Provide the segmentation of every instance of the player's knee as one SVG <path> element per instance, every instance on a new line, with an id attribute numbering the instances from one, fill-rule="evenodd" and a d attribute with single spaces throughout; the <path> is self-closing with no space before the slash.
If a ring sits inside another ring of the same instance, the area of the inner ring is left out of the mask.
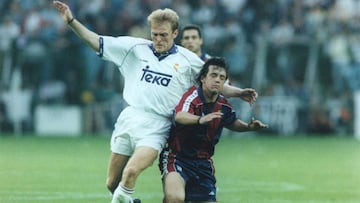
<path id="1" fill-rule="evenodd" d="M 185 195 L 181 193 L 175 191 L 169 192 L 168 190 L 165 194 L 165 197 L 166 203 L 184 203 L 185 199 Z"/>
<path id="2" fill-rule="evenodd" d="M 166 194 L 165 200 L 166 198 L 166 203 L 184 203 L 185 200 L 184 197 L 183 197 L 180 195 L 172 194 L 168 194 L 167 196 Z"/>
<path id="3" fill-rule="evenodd" d="M 133 166 L 130 166 L 126 167 L 124 171 L 124 175 L 127 179 L 137 177 L 140 173 L 141 171 L 137 168 Z"/>

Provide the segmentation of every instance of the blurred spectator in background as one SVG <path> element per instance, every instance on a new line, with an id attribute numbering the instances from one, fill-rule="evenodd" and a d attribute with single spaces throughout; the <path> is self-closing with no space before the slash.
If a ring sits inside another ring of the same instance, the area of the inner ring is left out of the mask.
<path id="1" fill-rule="evenodd" d="M 236 17 L 229 16 L 225 18 L 224 31 L 225 34 L 222 44 L 223 47 L 222 54 L 227 61 L 229 66 L 229 76 L 232 84 L 236 86 L 240 85 L 251 86 L 250 82 L 245 79 L 247 75 L 252 75 L 248 67 L 253 64 L 247 64 L 252 60 L 250 52 L 253 51 L 249 47 L 246 39 L 246 35 L 240 25 L 237 21 Z"/>
<path id="2" fill-rule="evenodd" d="M 181 22 L 180 23 L 180 27 L 184 26 L 182 25 L 187 25 L 192 23 L 191 16 L 193 10 L 192 9 L 190 4 L 188 0 L 173 0 L 172 2 L 171 0 L 171 5 L 169 7 L 174 9 L 182 18 Z"/>
<path id="3" fill-rule="evenodd" d="M 0 78 L 1 82 L 0 86 L 4 85 L 8 85 L 10 76 L 11 68 L 14 65 L 12 60 L 12 56 L 13 52 L 14 42 L 20 34 L 20 27 L 12 18 L 9 14 L 3 14 L 0 19 L 0 73 Z"/>
<path id="4" fill-rule="evenodd" d="M 31 132 L 32 128 L 33 118 L 32 110 L 33 98 L 33 90 L 29 88 L 23 86 L 22 81 L 22 76 L 20 70 L 16 69 L 13 73 L 10 84 L 10 88 L 1 95 L 4 102 L 6 118 L 9 121 L 13 124 L 12 127 L 15 133 L 21 134 L 24 131 Z"/>
<path id="5" fill-rule="evenodd" d="M 322 135 L 326 134 L 330 134 L 335 132 L 335 127 L 334 123 L 330 120 L 328 110 L 327 110 L 320 106 L 318 106 L 311 109 L 310 122 L 308 125 L 308 133 L 313 133 Z"/>
<path id="6" fill-rule="evenodd" d="M 291 60 L 289 46 L 293 42 L 294 36 L 294 29 L 292 25 L 286 17 L 282 16 L 279 23 L 272 28 L 270 38 L 272 45 L 275 46 L 277 52 L 276 63 L 276 70 L 273 71 L 274 75 L 273 76 L 275 80 L 280 81 L 285 83 L 293 80 L 294 74 L 294 68 L 291 64 Z"/>
<path id="7" fill-rule="evenodd" d="M 227 61 L 229 66 L 229 77 L 231 81 L 231 83 L 235 85 L 236 86 L 241 86 L 245 85 L 246 86 L 250 86 L 249 82 L 245 78 L 249 75 L 251 75 L 247 70 L 248 57 L 247 48 L 245 44 L 243 44 L 241 40 L 237 40 L 237 36 L 233 35 L 234 36 L 229 36 L 224 43 L 224 47 L 223 56 Z"/>
<path id="8" fill-rule="evenodd" d="M 351 34 L 349 38 L 349 42 L 351 58 L 351 65 L 349 77 L 349 86 L 352 92 L 354 92 L 360 90 L 360 34 L 356 32 L 355 28 L 350 28 L 352 29 Z"/>
<path id="9" fill-rule="evenodd" d="M 345 89 L 349 89 L 349 79 L 351 71 L 351 57 L 349 39 L 349 31 L 345 24 L 341 23 L 341 24 L 337 26 L 335 32 L 332 32 L 328 44 L 328 48 L 327 50 L 330 57 L 331 63 L 331 72 L 332 76 L 333 88 L 334 93 L 338 95 Z"/>

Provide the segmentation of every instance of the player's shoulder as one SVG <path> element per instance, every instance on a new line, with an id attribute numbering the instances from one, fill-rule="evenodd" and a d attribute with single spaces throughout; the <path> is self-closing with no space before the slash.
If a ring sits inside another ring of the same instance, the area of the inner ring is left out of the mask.
<path id="1" fill-rule="evenodd" d="M 148 45 L 152 43 L 150 40 L 142 38 L 129 36 L 121 36 L 118 38 L 123 38 L 123 40 L 127 41 L 131 41 L 135 44 L 144 45 Z"/>
<path id="2" fill-rule="evenodd" d="M 176 45 L 179 53 L 180 53 L 188 57 L 197 57 L 197 55 L 191 51 L 185 48 L 180 45 Z"/>
<path id="3" fill-rule="evenodd" d="M 231 104 L 226 97 L 220 94 L 218 99 L 217 102 L 222 105 L 225 106 L 230 107 L 228 108 L 232 108 L 232 105 Z"/>
<path id="4" fill-rule="evenodd" d="M 197 90 L 198 90 L 197 86 L 195 85 L 191 86 L 183 95 L 183 97 L 188 99 L 190 98 L 192 100 L 198 97 L 199 95 Z"/>
<path id="5" fill-rule="evenodd" d="M 198 86 L 194 85 L 189 88 L 188 89 L 185 93 L 184 95 L 186 95 L 195 94 L 197 97 L 198 92 L 197 94 L 197 87 Z"/>
<path id="6" fill-rule="evenodd" d="M 108 41 L 110 41 L 110 43 L 115 42 L 123 42 L 127 44 L 140 45 L 147 45 L 151 44 L 151 41 L 147 39 L 137 37 L 129 36 L 115 36 L 117 37 L 111 36 L 100 36 L 104 39 Z"/>
<path id="7" fill-rule="evenodd" d="M 203 64 L 203 61 L 193 52 L 179 45 L 177 45 L 178 53 L 183 57 L 192 62 L 197 63 Z"/>
<path id="8" fill-rule="evenodd" d="M 196 85 L 194 85 L 192 86 L 188 89 L 188 92 L 194 92 L 195 93 L 196 92 L 197 94 L 198 88 Z"/>

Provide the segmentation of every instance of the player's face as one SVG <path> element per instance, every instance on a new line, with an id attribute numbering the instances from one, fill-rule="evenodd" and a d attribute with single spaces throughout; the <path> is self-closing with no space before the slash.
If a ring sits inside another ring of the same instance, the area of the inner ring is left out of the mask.
<path id="1" fill-rule="evenodd" d="M 203 89 L 206 95 L 210 96 L 216 96 L 222 91 L 224 84 L 226 80 L 226 72 L 224 68 L 213 65 L 209 65 L 209 70 L 206 76 L 201 80 Z"/>
<path id="2" fill-rule="evenodd" d="M 201 52 L 201 47 L 203 42 L 202 38 L 200 38 L 198 31 L 195 29 L 185 30 L 183 33 L 181 40 L 181 45 L 186 48 L 195 53 L 200 54 Z"/>
<path id="3" fill-rule="evenodd" d="M 169 22 L 163 22 L 161 23 L 152 23 L 151 26 L 151 38 L 153 42 L 155 50 L 159 53 L 163 53 L 168 51 L 172 46 L 176 37 L 178 32 L 177 30 L 173 31 Z"/>

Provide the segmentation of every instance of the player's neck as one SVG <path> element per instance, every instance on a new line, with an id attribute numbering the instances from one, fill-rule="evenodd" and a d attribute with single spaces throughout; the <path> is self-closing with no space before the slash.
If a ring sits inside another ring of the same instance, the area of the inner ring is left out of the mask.
<path id="1" fill-rule="evenodd" d="M 206 103 L 212 103 L 216 101 L 218 96 L 218 94 L 216 93 L 204 90 L 203 92 Z"/>

